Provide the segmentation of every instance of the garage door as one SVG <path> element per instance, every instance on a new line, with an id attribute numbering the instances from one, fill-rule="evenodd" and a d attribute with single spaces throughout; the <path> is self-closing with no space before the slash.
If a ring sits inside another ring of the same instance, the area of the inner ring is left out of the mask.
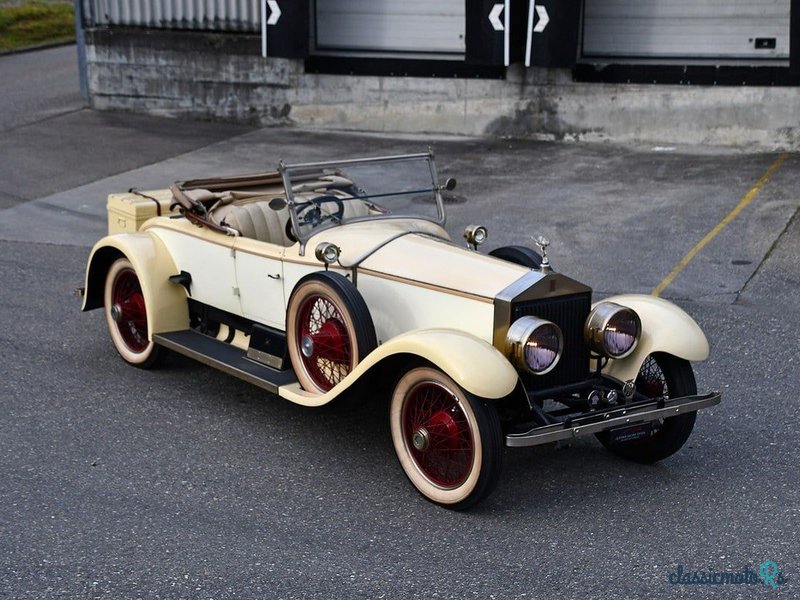
<path id="1" fill-rule="evenodd" d="M 353 50 L 378 54 L 397 52 L 450 53 L 463 54 L 465 50 L 465 0 L 392 0 L 315 0 L 315 38 L 317 50 Z"/>
<path id="2" fill-rule="evenodd" d="M 584 17 L 583 54 L 587 57 L 734 59 L 789 59 L 789 30 L 790 0 L 672 0 L 668 2 L 635 0 L 585 0 Z"/>

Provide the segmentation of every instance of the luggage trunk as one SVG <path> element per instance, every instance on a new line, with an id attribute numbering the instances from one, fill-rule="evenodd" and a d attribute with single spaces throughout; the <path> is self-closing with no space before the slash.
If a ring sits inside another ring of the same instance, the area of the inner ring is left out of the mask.
<path id="1" fill-rule="evenodd" d="M 132 233 L 138 231 L 145 221 L 153 217 L 170 214 L 174 214 L 178 211 L 170 212 L 170 204 L 174 201 L 170 189 L 161 189 L 152 191 L 132 192 L 109 194 L 107 202 L 108 224 L 109 234 L 124 233 Z"/>

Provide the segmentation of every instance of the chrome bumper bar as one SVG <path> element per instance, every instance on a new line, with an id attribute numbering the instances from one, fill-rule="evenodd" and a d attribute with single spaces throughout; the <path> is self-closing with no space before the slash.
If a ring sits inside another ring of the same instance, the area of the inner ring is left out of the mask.
<path id="1" fill-rule="evenodd" d="M 545 444 L 600 432 L 613 428 L 639 424 L 698 410 L 719 404 L 721 400 L 721 392 L 714 392 L 704 395 L 698 395 L 659 400 L 633 406 L 622 406 L 574 418 L 562 423 L 540 426 L 523 433 L 506 434 L 506 445 L 510 447 L 524 447 Z"/>

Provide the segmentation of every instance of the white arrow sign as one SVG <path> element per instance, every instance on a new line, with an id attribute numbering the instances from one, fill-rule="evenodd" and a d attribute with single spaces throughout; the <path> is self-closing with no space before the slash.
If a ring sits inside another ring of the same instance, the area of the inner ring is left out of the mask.
<path id="1" fill-rule="evenodd" d="M 500 20 L 500 16 L 503 11 L 505 7 L 504 4 L 494 4 L 489 14 L 488 18 L 492 26 L 495 31 L 504 31 L 504 23 Z"/>
<path id="2" fill-rule="evenodd" d="M 541 5 L 536 4 L 534 0 L 529 0 L 528 23 L 528 32 L 526 41 L 525 66 L 528 67 L 531 65 L 531 56 L 533 36 L 534 33 L 542 33 L 549 22 L 549 16 L 545 7 Z M 538 22 L 533 27 L 534 17 L 534 11 L 538 17 Z"/>
<path id="3" fill-rule="evenodd" d="M 533 30 L 534 32 L 539 33 L 543 32 L 549 22 L 549 16 L 546 9 L 544 5 L 536 5 L 535 9 L 539 19 L 536 25 Z"/>
<path id="4" fill-rule="evenodd" d="M 267 3 L 270 9 L 271 13 L 267 21 L 267 25 L 276 25 L 282 13 L 276 0 L 267 0 Z M 545 19 L 547 18 L 545 11 Z M 541 12 L 540 15 L 541 18 Z"/>

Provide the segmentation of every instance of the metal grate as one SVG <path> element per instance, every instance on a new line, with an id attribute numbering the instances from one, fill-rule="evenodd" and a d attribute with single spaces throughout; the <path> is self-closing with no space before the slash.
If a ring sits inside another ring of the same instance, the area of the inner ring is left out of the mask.
<path id="1" fill-rule="evenodd" d="M 583 339 L 583 329 L 591 307 L 591 293 L 587 293 L 523 302 L 513 303 L 511 308 L 512 322 L 521 317 L 530 315 L 549 320 L 561 328 L 564 340 L 564 351 L 559 363 L 554 370 L 544 376 L 536 376 L 529 374 L 523 374 L 522 379 L 528 389 L 542 389 L 582 381 L 589 376 L 589 351 Z"/>
<path id="2" fill-rule="evenodd" d="M 260 28 L 260 0 L 82 0 L 85 26 L 129 26 L 150 28 L 257 32 Z"/>

